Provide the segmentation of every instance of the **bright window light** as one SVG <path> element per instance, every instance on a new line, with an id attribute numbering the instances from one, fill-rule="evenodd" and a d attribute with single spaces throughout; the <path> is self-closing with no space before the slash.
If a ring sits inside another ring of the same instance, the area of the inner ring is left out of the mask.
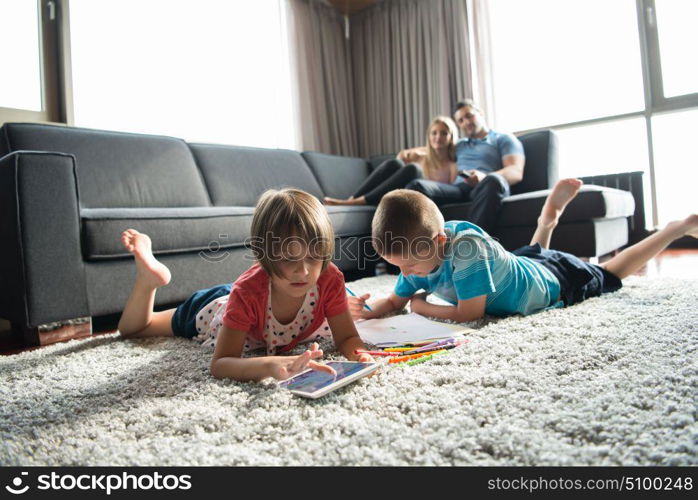
<path id="1" fill-rule="evenodd" d="M 656 10 L 664 93 L 665 97 L 669 97 L 698 92 L 698 65 L 694 63 L 696 47 L 698 49 L 698 30 L 696 30 L 696 21 L 698 21 L 698 0 L 656 0 L 655 4 Z"/>
<path id="2" fill-rule="evenodd" d="M 644 110 L 643 84 L 639 35 L 635 0 L 586 0 L 577 2 L 554 0 L 489 0 L 491 28 L 495 116 L 493 122 L 498 130 L 516 131 Z"/>
<path id="3" fill-rule="evenodd" d="M 0 76 L 0 107 L 38 111 L 42 111 L 40 59 L 37 2 L 26 0 L 0 0 L 0 17 L 3 21 L 0 25 L 0 46 L 5 48 L 2 52 L 2 72 Z"/>
<path id="4" fill-rule="evenodd" d="M 189 141 L 268 147 L 295 148 L 285 10 L 282 0 L 146 0 L 70 0 L 70 14 L 75 125 L 86 127 L 177 136 Z"/>
<path id="5" fill-rule="evenodd" d="M 672 220 L 685 218 L 689 213 L 698 213 L 698 208 L 695 192 L 698 181 L 698 167 L 695 160 L 695 156 L 691 151 L 698 128 L 698 109 L 691 109 L 686 111 L 657 115 L 652 118 L 652 127 L 659 223 L 660 227 Z"/>

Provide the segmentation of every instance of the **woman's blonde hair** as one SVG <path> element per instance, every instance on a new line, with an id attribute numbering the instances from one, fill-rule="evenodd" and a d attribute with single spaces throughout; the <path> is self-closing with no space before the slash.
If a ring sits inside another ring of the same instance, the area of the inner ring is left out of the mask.
<path id="1" fill-rule="evenodd" d="M 455 146 L 458 139 L 458 129 L 454 121 L 450 117 L 444 116 L 437 116 L 432 121 L 427 129 L 426 138 L 426 143 L 427 153 L 425 157 L 423 167 L 427 178 L 430 178 L 432 173 L 439 169 L 440 165 L 437 154 L 433 147 L 431 146 L 430 135 L 433 127 L 438 124 L 444 125 L 448 130 L 451 136 L 448 147 L 448 156 L 450 160 L 455 160 Z"/>
<path id="2" fill-rule="evenodd" d="M 334 232 L 327 212 L 318 199 L 304 191 L 291 188 L 278 190 L 268 190 L 262 194 L 256 206 L 251 226 L 251 247 L 256 259 L 267 273 L 280 276 L 279 261 L 286 258 L 290 242 L 302 242 L 311 257 L 323 261 L 322 270 L 326 268 L 334 254 Z"/>

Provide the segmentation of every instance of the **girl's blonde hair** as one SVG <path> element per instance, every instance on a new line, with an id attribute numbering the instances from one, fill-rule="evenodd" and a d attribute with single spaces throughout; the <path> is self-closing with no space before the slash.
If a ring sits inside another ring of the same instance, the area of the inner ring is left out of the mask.
<path id="1" fill-rule="evenodd" d="M 458 130 L 456 124 L 450 117 L 444 116 L 437 116 L 432 121 L 427 129 L 426 140 L 427 153 L 425 157 L 423 166 L 427 178 L 430 178 L 432 173 L 440 168 L 440 166 L 436 152 L 431 145 L 430 136 L 433 127 L 438 124 L 444 125 L 448 130 L 451 136 L 448 147 L 448 156 L 450 160 L 455 160 L 455 146 L 458 139 Z"/>
<path id="2" fill-rule="evenodd" d="M 268 190 L 262 194 L 256 206 L 251 226 L 251 247 L 256 259 L 269 275 L 280 275 L 279 262 L 286 257 L 289 243 L 294 241 L 303 243 L 311 257 L 323 261 L 322 270 L 326 268 L 334 254 L 334 232 L 327 212 L 318 199 L 304 191 L 291 188 L 278 190 Z"/>

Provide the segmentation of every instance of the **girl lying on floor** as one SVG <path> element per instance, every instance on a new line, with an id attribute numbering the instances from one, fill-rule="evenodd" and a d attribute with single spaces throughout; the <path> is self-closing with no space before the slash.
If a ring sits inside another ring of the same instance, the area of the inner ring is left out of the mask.
<path id="1" fill-rule="evenodd" d="M 365 348 L 357 332 L 348 309 L 343 274 L 330 262 L 334 249 L 334 233 L 326 210 L 316 198 L 299 189 L 269 190 L 259 200 L 252 221 L 252 249 L 257 261 L 231 285 L 227 284 L 196 292 L 179 307 L 160 312 L 153 312 L 154 300 L 157 289 L 168 284 L 171 277 L 170 270 L 153 256 L 150 237 L 133 229 L 126 230 L 122 235 L 122 243 L 135 257 L 137 275 L 135 283 L 119 322 L 118 329 L 123 337 L 176 336 L 193 339 L 215 347 L 210 369 L 213 377 L 258 381 L 268 377 L 284 379 L 310 368 L 333 373 L 332 368 L 317 361 L 323 354 L 315 340 L 331 337 L 340 352 L 351 361 L 372 362 L 370 354 L 355 355 L 355 350 Z M 292 349 L 298 344 L 312 342 L 304 353 L 296 356 L 276 356 Z M 267 356 L 246 357 L 248 351 L 265 348 Z"/>

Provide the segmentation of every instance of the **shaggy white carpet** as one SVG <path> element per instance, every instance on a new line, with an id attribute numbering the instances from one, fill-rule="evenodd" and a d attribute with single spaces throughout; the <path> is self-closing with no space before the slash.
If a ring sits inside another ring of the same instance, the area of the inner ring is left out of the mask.
<path id="1" fill-rule="evenodd" d="M 215 380 L 207 373 L 211 351 L 182 339 L 124 341 L 116 334 L 62 344 L 0 359 L 0 465 L 595 465 L 698 465 L 697 388 L 698 281 L 633 277 L 621 291 L 568 308 L 531 316 L 483 321 L 470 337 L 470 343 L 434 360 L 414 366 L 397 365 L 384 368 L 377 374 L 314 402 L 296 397 L 270 383 L 257 384 Z M 394 278 L 388 276 L 355 281 L 353 288 L 378 294 L 390 291 Z"/>

